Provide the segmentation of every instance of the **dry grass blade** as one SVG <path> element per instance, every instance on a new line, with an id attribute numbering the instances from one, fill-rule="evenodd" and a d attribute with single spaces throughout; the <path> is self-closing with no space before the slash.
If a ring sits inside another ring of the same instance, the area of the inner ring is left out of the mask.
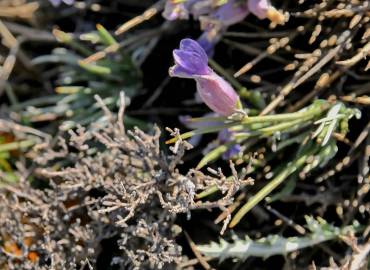
<path id="1" fill-rule="evenodd" d="M 366 267 L 367 261 L 370 251 L 370 241 L 360 247 L 358 253 L 353 255 L 351 259 L 350 264 L 348 268 L 350 270 L 358 270 L 364 268 L 362 267 Z"/>
<path id="2" fill-rule="evenodd" d="M 0 97 L 2 96 L 5 84 L 9 77 L 14 67 L 16 60 L 16 56 L 19 47 L 16 39 L 11 33 L 3 22 L 0 19 L 0 34 L 3 38 L 3 42 L 10 50 L 9 54 L 6 58 L 0 71 Z"/>
<path id="3" fill-rule="evenodd" d="M 314 74 L 318 72 L 322 67 L 335 57 L 342 46 L 340 44 L 333 49 L 332 49 L 313 67 L 306 73 L 302 76 L 299 78 L 293 78 L 291 82 L 290 82 L 285 86 L 283 88 L 280 92 L 278 96 L 268 104 L 260 114 L 261 115 L 266 115 L 268 114 L 276 108 L 285 98 L 288 95 L 296 88 L 304 82 Z"/>
<path id="4" fill-rule="evenodd" d="M 370 97 L 366 96 L 361 96 L 357 97 L 351 96 L 342 96 L 339 98 L 343 101 L 356 103 L 364 105 L 370 105 Z"/>
<path id="5" fill-rule="evenodd" d="M 163 9 L 164 2 L 165 1 L 161 0 L 148 9 L 142 14 L 133 18 L 122 25 L 115 31 L 115 35 L 120 35 L 126 32 L 132 28 L 150 19 L 157 14 L 159 10 Z"/>
<path id="6" fill-rule="evenodd" d="M 349 67 L 354 65 L 363 59 L 370 55 L 370 42 L 369 42 L 362 48 L 361 48 L 359 52 L 349 59 L 348 60 L 338 61 L 336 63 L 344 66 Z"/>

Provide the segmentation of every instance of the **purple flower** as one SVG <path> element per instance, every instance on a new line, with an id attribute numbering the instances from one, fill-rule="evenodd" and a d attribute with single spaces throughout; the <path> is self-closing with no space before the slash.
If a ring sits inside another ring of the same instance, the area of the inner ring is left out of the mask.
<path id="1" fill-rule="evenodd" d="M 75 0 L 49 0 L 49 1 L 52 5 L 56 7 L 60 5 L 62 2 L 68 5 L 72 5 L 73 4 Z"/>
<path id="2" fill-rule="evenodd" d="M 220 145 L 222 145 L 232 141 L 233 139 L 234 132 L 230 131 L 229 129 L 225 128 L 218 133 L 217 139 Z M 226 160 L 230 159 L 240 153 L 241 148 L 240 144 L 236 144 L 238 143 L 234 144 L 226 150 L 226 152 L 222 154 L 222 159 Z"/>
<path id="3" fill-rule="evenodd" d="M 236 144 L 232 145 L 224 154 L 223 152 L 222 159 L 227 160 L 231 159 L 233 157 L 239 154 L 241 150 L 241 145 L 239 144 Z"/>
<path id="4" fill-rule="evenodd" d="M 173 56 L 176 64 L 170 70 L 170 75 L 183 78 L 195 78 L 212 74 L 213 71 L 208 67 L 208 59 L 207 55 L 197 42 L 191 39 L 183 39 L 180 43 L 180 49 L 175 49 L 173 52 Z"/>
<path id="5" fill-rule="evenodd" d="M 222 130 L 218 133 L 218 137 L 217 138 L 221 144 L 227 143 L 227 142 L 231 141 L 233 136 L 234 132 L 230 131 L 230 130 L 226 128 Z"/>
<path id="6" fill-rule="evenodd" d="M 222 129 L 218 134 L 218 138 L 219 144 L 224 144 L 232 141 L 233 139 L 234 132 L 233 132 L 228 129 Z M 240 144 L 233 144 L 228 148 L 226 152 L 223 153 L 222 158 L 225 160 L 231 159 L 232 157 L 240 153 L 241 148 Z"/>
<path id="7" fill-rule="evenodd" d="M 224 116 L 228 116 L 235 112 L 236 110 L 239 97 L 229 83 L 228 83 L 221 77 L 214 72 L 208 65 L 208 58 L 206 53 L 202 47 L 195 41 L 191 39 L 183 39 L 180 43 L 180 49 L 173 50 L 173 54 L 175 61 L 175 65 L 169 69 L 170 76 L 175 77 L 196 79 L 198 93 L 205 104 L 215 112 Z"/>

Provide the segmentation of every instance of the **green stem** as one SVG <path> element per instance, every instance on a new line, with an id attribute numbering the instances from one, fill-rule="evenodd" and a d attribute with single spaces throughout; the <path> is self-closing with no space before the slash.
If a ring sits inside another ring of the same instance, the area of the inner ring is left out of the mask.
<path id="1" fill-rule="evenodd" d="M 295 172 L 302 167 L 305 163 L 308 157 L 314 154 L 317 150 L 317 146 L 314 146 L 293 161 L 270 182 L 266 185 L 243 206 L 235 215 L 230 223 L 229 227 L 232 228 L 237 225 L 244 216 L 255 206 L 260 202 L 268 195 L 286 179 L 290 175 Z"/>
<path id="2" fill-rule="evenodd" d="M 103 43 L 107 46 L 114 45 L 114 44 L 118 44 L 116 40 L 114 38 L 101 24 L 97 24 L 96 27 L 98 31 L 98 33 Z"/>
<path id="3" fill-rule="evenodd" d="M 275 115 L 258 116 L 248 117 L 242 120 L 242 123 L 245 124 L 259 123 L 268 122 L 277 122 L 294 120 L 307 117 L 307 116 L 311 116 L 313 117 L 317 115 L 322 113 L 325 110 L 329 108 L 329 104 L 324 104 L 321 106 L 315 106 L 305 111 L 292 113 L 279 114 Z"/>
<path id="4" fill-rule="evenodd" d="M 262 128 L 258 131 L 260 132 L 264 135 L 270 135 L 274 133 L 279 131 L 283 131 L 290 128 L 295 126 L 305 121 L 306 120 L 310 120 L 306 118 L 307 119 L 298 119 L 290 122 L 282 123 L 269 127 Z"/>
<path id="5" fill-rule="evenodd" d="M 242 139 L 244 140 L 249 138 L 252 137 L 260 135 L 265 136 L 269 136 L 276 132 L 280 131 L 281 132 L 294 127 L 298 125 L 302 122 L 310 119 L 308 118 L 304 119 L 299 119 L 294 121 L 283 123 L 282 123 L 268 127 L 266 127 L 247 133 L 239 133 L 234 135 L 235 139 L 241 140 Z"/>

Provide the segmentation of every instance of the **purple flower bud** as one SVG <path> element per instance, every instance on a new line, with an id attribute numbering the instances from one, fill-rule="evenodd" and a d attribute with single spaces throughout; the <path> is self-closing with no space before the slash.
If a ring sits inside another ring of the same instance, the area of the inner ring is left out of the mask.
<path id="1" fill-rule="evenodd" d="M 264 19 L 267 17 L 267 13 L 268 11 L 272 6 L 269 0 L 248 0 L 248 8 L 250 11 L 252 13 L 260 19 Z"/>
<path id="2" fill-rule="evenodd" d="M 175 65 L 168 70 L 171 77 L 191 78 L 196 80 L 198 93 L 205 104 L 215 112 L 224 116 L 228 116 L 235 112 L 239 97 L 229 83 L 228 83 L 221 77 L 215 73 L 212 69 L 208 67 L 208 58 L 203 48 L 195 41 L 191 39 L 183 39 L 180 43 L 180 49 L 174 50 L 173 54 L 175 61 Z"/>
<path id="3" fill-rule="evenodd" d="M 63 2 L 68 5 L 72 5 L 74 2 L 74 0 L 49 0 L 49 1 L 52 5 L 56 7 L 58 6 Z"/>
<path id="4" fill-rule="evenodd" d="M 228 160 L 237 155 L 240 153 L 241 148 L 240 144 L 236 144 L 232 145 L 225 153 L 223 153 L 222 157 L 224 160 Z"/>
<path id="5" fill-rule="evenodd" d="M 232 141 L 234 138 L 233 139 L 234 132 L 229 130 L 230 129 L 222 129 L 218 134 L 218 138 L 219 144 L 224 144 Z M 238 154 L 240 152 L 241 148 L 240 144 L 233 144 L 232 146 L 228 148 L 226 152 L 223 153 L 222 158 L 225 160 L 227 160 Z"/>
<path id="6" fill-rule="evenodd" d="M 165 6 L 162 16 L 166 19 L 172 21 L 178 19 L 188 19 L 189 17 L 189 12 L 184 2 L 176 3 L 175 3 L 171 0 L 167 0 Z"/>
<path id="7" fill-rule="evenodd" d="M 205 75 L 209 75 L 213 72 L 208 66 L 208 59 L 207 55 L 197 42 L 191 39 L 183 39 L 180 43 L 180 48 L 173 51 L 173 55 L 175 62 L 175 66 L 170 68 L 170 76 L 174 76 L 184 78 L 194 78 Z"/>

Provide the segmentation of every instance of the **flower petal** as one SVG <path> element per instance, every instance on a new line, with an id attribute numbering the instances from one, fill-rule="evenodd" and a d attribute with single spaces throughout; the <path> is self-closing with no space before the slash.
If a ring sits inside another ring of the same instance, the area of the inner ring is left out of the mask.
<path id="1" fill-rule="evenodd" d="M 196 55 L 198 56 L 200 61 L 206 63 L 208 62 L 208 57 L 204 50 L 203 49 L 197 41 L 190 39 L 182 39 L 180 43 L 180 50 L 182 50 L 192 52 Z"/>
<path id="2" fill-rule="evenodd" d="M 171 66 L 169 70 L 169 74 L 171 77 L 188 78 L 195 78 L 194 74 L 186 69 L 185 70 L 182 66 L 175 64 L 177 65 Z"/>
<path id="3" fill-rule="evenodd" d="M 199 75 L 205 75 L 209 74 L 209 71 L 207 61 L 205 63 L 203 58 L 201 58 L 197 52 L 193 51 L 181 50 L 174 50 L 173 55 L 176 64 L 182 67 L 182 69 L 188 73 L 188 74 Z M 205 55 L 206 55 L 203 49 L 201 47 L 201 49 Z"/>
<path id="4" fill-rule="evenodd" d="M 222 156 L 222 157 L 224 160 L 228 160 L 235 156 L 239 154 L 241 150 L 241 145 L 239 144 L 234 144 L 236 145 L 232 145 Z"/>
<path id="5" fill-rule="evenodd" d="M 197 89 L 201 98 L 206 104 L 210 108 L 215 112 L 219 114 L 224 116 L 228 116 L 235 112 L 238 100 L 239 97 L 229 83 L 225 81 L 222 77 L 213 72 L 211 75 L 201 76 L 196 79 L 197 85 Z"/>

